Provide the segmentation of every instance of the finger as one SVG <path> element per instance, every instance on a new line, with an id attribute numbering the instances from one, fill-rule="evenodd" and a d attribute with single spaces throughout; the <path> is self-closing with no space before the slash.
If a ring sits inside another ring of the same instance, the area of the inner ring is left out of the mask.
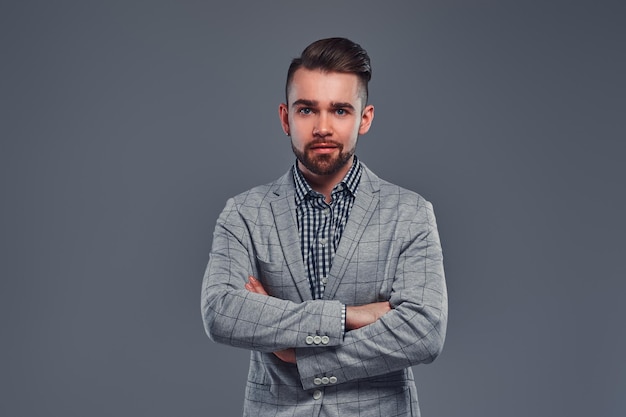
<path id="1" fill-rule="evenodd" d="M 257 293 L 258 293 L 258 290 L 256 286 L 252 284 L 250 280 L 249 281 L 245 283 L 244 288 L 250 292 Z"/>
<path id="2" fill-rule="evenodd" d="M 247 282 L 244 286 L 244 288 L 250 292 L 255 293 L 259 293 L 257 288 L 249 282 Z"/>
<path id="3" fill-rule="evenodd" d="M 263 295 L 268 295 L 261 283 L 256 279 L 250 275 L 248 283 L 245 285 L 249 285 L 251 287 L 250 291 Z"/>

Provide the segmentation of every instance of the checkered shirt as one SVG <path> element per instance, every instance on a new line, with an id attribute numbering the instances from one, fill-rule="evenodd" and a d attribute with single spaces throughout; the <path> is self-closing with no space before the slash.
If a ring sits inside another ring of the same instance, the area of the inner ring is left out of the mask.
<path id="1" fill-rule="evenodd" d="M 301 245 L 302 255 L 310 283 L 311 293 L 314 299 L 321 299 L 329 279 L 329 273 L 334 256 L 355 200 L 356 194 L 363 170 L 361 165 L 355 155 L 353 164 L 349 171 L 341 182 L 334 187 L 331 193 L 331 204 L 326 203 L 324 195 L 313 190 L 303 176 L 296 163 L 293 168 L 293 174 L 296 186 L 295 198 L 297 219 Z"/>

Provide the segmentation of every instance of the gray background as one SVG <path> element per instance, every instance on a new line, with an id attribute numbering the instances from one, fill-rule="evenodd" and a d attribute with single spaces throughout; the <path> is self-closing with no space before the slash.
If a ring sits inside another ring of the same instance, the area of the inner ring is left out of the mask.
<path id="1" fill-rule="evenodd" d="M 373 129 L 359 141 L 358 156 L 382 177 L 419 192 L 435 205 L 443 243 L 450 300 L 450 321 L 444 354 L 432 365 L 416 367 L 423 416 L 626 416 L 626 307 L 624 158 L 625 144 L 625 7 L 618 2 L 491 1 L 351 2 L 246 2 L 170 1 L 46 2 L 3 0 L 0 6 L 0 184 L 1 190 L 0 257 L 0 416 L 233 416 L 240 415 L 248 352 L 214 344 L 204 335 L 199 310 L 200 287 L 216 218 L 228 197 L 281 175 L 295 159 L 276 119 L 287 66 L 309 42 L 325 36 L 347 36 L 364 45 L 373 59 L 372 103 L 377 107 Z"/>

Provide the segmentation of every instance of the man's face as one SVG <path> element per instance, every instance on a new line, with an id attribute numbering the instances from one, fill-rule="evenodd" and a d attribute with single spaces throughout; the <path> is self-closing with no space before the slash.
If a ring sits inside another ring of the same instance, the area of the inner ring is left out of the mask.
<path id="1" fill-rule="evenodd" d="M 317 176 L 331 176 L 335 174 L 345 174 L 349 170 L 355 150 L 358 135 L 366 133 L 370 127 L 374 111 L 373 106 L 369 105 L 363 108 L 359 79 L 355 74 L 332 72 L 325 72 L 300 68 L 294 74 L 288 93 L 288 104 L 280 104 L 279 113 L 283 129 L 291 138 L 292 148 L 299 162 L 300 169 L 306 174 Z"/>

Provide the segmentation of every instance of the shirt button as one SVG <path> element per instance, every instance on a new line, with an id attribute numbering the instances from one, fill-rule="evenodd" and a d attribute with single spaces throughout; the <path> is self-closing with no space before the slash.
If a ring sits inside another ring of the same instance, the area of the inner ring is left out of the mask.
<path id="1" fill-rule="evenodd" d="M 327 277 L 323 277 L 321 280 L 321 282 L 323 285 L 327 285 L 328 281 L 328 278 Z"/>
<path id="2" fill-rule="evenodd" d="M 330 340 L 328 336 L 322 336 L 321 339 L 321 343 L 326 345 L 327 344 L 328 344 Z"/>
<path id="3" fill-rule="evenodd" d="M 319 241 L 320 245 L 322 245 L 322 246 L 326 245 L 327 241 L 327 238 L 320 238 Z"/>
<path id="4" fill-rule="evenodd" d="M 309 345 L 314 343 L 314 337 L 312 336 L 307 336 L 305 340 L 306 344 L 310 344 Z"/>
<path id="5" fill-rule="evenodd" d="M 332 385 L 333 384 L 337 383 L 337 378 L 335 376 L 331 376 L 329 379 L 329 381 Z"/>
<path id="6" fill-rule="evenodd" d="M 322 392 L 319 390 L 315 390 L 313 393 L 313 397 L 315 400 L 319 400 L 322 396 Z"/>
<path id="7" fill-rule="evenodd" d="M 320 385 L 322 384 L 322 380 L 319 378 L 315 378 L 313 382 L 316 385 Z"/>
<path id="8" fill-rule="evenodd" d="M 317 336 L 313 337 L 313 343 L 317 345 L 319 345 L 320 344 L 322 340 L 320 336 Z"/>
<path id="9" fill-rule="evenodd" d="M 327 384 L 329 383 L 329 378 L 327 377 L 323 377 L 321 380 L 322 384 L 326 385 Z"/>

